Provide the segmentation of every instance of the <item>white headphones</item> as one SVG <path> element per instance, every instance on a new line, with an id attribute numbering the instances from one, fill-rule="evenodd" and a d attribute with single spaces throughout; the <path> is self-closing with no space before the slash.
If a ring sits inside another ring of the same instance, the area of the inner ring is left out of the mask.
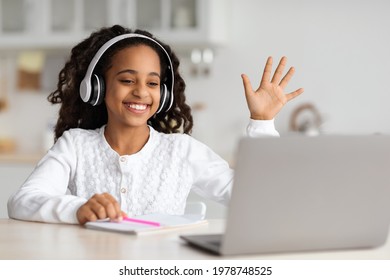
<path id="1" fill-rule="evenodd" d="M 159 107 L 156 113 L 157 114 L 161 112 L 167 112 L 172 107 L 174 98 L 173 92 L 174 80 L 174 73 L 172 63 L 168 53 L 160 43 L 150 37 L 140 34 L 130 33 L 126 34 L 120 35 L 109 40 L 99 49 L 91 61 L 84 78 L 80 84 L 79 92 L 82 100 L 94 106 L 101 104 L 104 100 L 105 86 L 104 78 L 94 73 L 93 72 L 100 59 L 103 55 L 111 46 L 120 41 L 129 38 L 144 38 L 154 43 L 163 50 L 169 64 L 168 66 L 170 75 L 168 75 L 165 81 L 161 85 L 160 92 L 161 94 Z"/>

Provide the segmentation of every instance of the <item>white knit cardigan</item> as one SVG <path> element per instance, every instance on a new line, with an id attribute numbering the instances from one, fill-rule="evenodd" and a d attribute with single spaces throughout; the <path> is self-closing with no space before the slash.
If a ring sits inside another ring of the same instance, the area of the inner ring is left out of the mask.
<path id="1" fill-rule="evenodd" d="M 107 192 L 114 196 L 120 204 L 123 211 L 129 215 L 142 215 L 152 213 L 183 214 L 188 194 L 192 190 L 204 197 L 226 204 L 230 197 L 233 175 L 233 170 L 229 167 L 228 163 L 206 146 L 192 137 L 185 134 L 169 134 L 159 133 L 150 126 L 150 136 L 144 147 L 136 154 L 120 156 L 110 147 L 105 138 L 104 126 L 95 130 L 71 129 L 65 132 L 41 160 L 26 181 L 15 194 L 11 196 L 8 202 L 8 209 L 9 217 L 17 219 L 56 223 L 78 223 L 76 215 L 78 208 L 86 202 L 93 194 Z M 267 121 L 258 121 L 250 120 L 247 130 L 247 134 L 253 137 L 266 135 L 271 136 L 279 136 L 275 129 L 273 120 Z"/>

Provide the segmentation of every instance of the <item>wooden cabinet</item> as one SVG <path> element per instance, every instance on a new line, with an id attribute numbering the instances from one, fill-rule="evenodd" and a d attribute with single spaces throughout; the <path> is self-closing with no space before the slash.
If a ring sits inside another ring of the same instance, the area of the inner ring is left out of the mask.
<path id="1" fill-rule="evenodd" d="M 229 1 L 223 0 L 65 0 L 0 0 L 0 49 L 47 48 L 68 48 L 89 35 L 92 31 L 104 26 L 110 26 L 114 24 L 120 24 L 132 28 L 146 29 L 164 41 L 173 44 L 177 47 L 208 47 L 224 45 L 227 41 Z"/>

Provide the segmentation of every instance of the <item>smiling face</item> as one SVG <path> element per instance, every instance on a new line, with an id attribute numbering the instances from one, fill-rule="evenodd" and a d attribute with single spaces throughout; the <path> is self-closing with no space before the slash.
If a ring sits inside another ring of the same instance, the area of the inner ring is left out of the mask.
<path id="1" fill-rule="evenodd" d="M 148 119 L 152 117 L 158 109 L 160 100 L 160 78 L 161 72 L 159 55 L 150 47 L 143 45 L 138 45 L 126 48 L 120 51 L 113 56 L 111 66 L 105 74 L 105 83 L 106 87 L 105 100 L 108 116 L 108 121 L 107 125 L 119 128 L 139 127 L 146 128 Z"/>

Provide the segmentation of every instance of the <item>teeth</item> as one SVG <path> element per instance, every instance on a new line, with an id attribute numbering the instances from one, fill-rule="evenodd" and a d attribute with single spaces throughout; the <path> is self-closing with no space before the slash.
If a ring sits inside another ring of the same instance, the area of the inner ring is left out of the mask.
<path id="1" fill-rule="evenodd" d="M 143 104 L 127 104 L 127 107 L 137 110 L 145 110 L 147 107 L 147 105 Z"/>

